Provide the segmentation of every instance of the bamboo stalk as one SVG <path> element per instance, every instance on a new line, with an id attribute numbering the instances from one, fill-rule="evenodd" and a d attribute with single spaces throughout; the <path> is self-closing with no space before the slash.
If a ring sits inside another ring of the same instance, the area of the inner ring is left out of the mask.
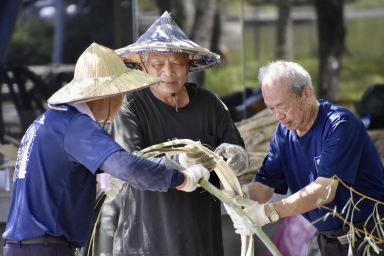
<path id="1" fill-rule="evenodd" d="M 278 256 L 282 254 L 279 251 L 273 243 L 266 234 L 262 231 L 261 227 L 257 226 L 247 214 L 222 192 L 206 180 L 202 179 L 200 179 L 198 183 L 202 187 L 207 191 L 213 195 L 228 206 L 238 214 L 246 223 L 248 227 L 249 228 L 253 231 L 269 250 L 274 256 Z"/>

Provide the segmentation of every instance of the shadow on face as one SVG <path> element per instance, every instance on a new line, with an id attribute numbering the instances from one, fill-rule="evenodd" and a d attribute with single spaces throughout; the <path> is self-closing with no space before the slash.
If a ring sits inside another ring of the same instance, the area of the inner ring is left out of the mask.
<path id="1" fill-rule="evenodd" d="M 113 96 L 88 102 L 87 103 L 90 109 L 96 120 L 96 121 L 101 122 L 112 121 L 116 116 L 118 112 L 119 111 L 123 101 L 123 96 L 122 94 L 118 94 Z"/>

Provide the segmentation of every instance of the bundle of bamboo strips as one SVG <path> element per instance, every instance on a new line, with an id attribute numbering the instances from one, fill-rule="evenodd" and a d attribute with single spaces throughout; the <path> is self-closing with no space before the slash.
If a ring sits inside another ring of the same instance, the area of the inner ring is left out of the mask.
<path id="1" fill-rule="evenodd" d="M 249 183 L 255 177 L 256 173 L 261 166 L 262 162 L 267 154 L 269 149 L 269 144 L 278 122 L 276 120 L 269 111 L 270 110 L 265 109 L 249 118 L 235 124 L 236 125 L 244 141 L 247 152 L 248 151 L 250 158 L 250 165 L 247 171 L 242 176 L 238 177 L 241 184 Z"/>

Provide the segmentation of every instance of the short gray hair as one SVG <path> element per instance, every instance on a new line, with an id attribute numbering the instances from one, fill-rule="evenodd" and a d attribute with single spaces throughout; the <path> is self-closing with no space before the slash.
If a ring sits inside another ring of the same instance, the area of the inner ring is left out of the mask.
<path id="1" fill-rule="evenodd" d="M 272 62 L 260 68 L 258 75 L 258 79 L 261 85 L 266 81 L 281 80 L 285 82 L 290 85 L 290 88 L 295 95 L 301 95 L 302 92 L 305 86 L 309 86 L 312 87 L 312 83 L 311 78 L 308 72 L 300 65 L 296 63 L 287 61 L 283 61 L 279 60 L 279 61 Z"/>

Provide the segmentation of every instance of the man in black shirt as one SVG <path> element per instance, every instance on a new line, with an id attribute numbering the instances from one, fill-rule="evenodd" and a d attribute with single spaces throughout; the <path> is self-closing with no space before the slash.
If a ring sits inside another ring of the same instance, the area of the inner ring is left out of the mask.
<path id="1" fill-rule="evenodd" d="M 199 141 L 226 158 L 228 163 L 239 176 L 248 168 L 248 155 L 244 148 L 244 143 L 230 116 L 226 106 L 212 93 L 207 90 L 198 88 L 193 84 L 186 83 L 188 72 L 200 71 L 219 63 L 219 56 L 189 40 L 172 19 L 166 11 L 138 40 L 135 44 L 116 50 L 127 64 L 139 65 L 143 71 L 160 78 L 159 83 L 141 91 L 134 92 L 126 96 L 123 107 L 112 126 L 111 133 L 120 145 L 130 151 L 135 151 L 176 138 Z M 114 202 L 120 210 L 116 231 L 114 238 L 113 255 L 146 256 L 197 256 L 224 256 L 221 227 L 220 202 L 212 197 L 209 193 L 199 189 L 187 195 L 173 191 L 165 193 L 139 191 L 126 183 Z M 183 167 L 199 163 L 212 170 L 215 166 L 215 162 L 204 156 L 181 154 L 178 158 Z M 213 173 L 209 181 L 219 187 L 219 178 Z"/>

